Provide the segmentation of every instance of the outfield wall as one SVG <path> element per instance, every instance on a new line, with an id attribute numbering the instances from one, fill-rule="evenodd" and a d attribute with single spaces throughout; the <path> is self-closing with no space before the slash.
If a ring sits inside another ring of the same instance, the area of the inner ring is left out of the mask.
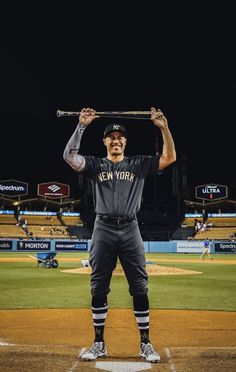
<path id="1" fill-rule="evenodd" d="M 43 240 L 37 240 L 29 239 L 31 240 L 5 239 L 0 239 L 0 252 L 9 251 L 16 252 L 39 251 L 54 251 L 58 252 L 61 251 L 65 252 L 70 251 L 83 251 L 85 252 L 90 251 L 91 241 L 89 240 L 51 240 L 47 239 Z M 204 240 L 200 241 L 192 240 L 193 241 L 185 240 L 179 241 L 144 241 L 145 253 L 202 253 Z M 210 248 L 210 253 L 236 253 L 236 242 L 222 241 L 214 241 Z"/>

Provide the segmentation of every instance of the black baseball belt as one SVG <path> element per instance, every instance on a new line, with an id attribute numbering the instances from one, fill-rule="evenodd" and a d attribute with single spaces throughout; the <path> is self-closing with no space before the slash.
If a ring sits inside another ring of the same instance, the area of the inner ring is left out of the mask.
<path id="1" fill-rule="evenodd" d="M 103 221 L 103 222 L 115 225 L 121 225 L 126 224 L 130 222 L 131 222 L 136 219 L 136 214 L 125 216 L 112 216 L 101 214 L 96 215 L 98 216 L 99 220 Z"/>

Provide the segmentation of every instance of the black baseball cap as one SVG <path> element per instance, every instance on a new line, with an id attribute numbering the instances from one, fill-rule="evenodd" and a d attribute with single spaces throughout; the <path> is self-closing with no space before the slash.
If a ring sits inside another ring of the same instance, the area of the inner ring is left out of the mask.
<path id="1" fill-rule="evenodd" d="M 123 125 L 117 124 L 112 124 L 108 125 L 105 129 L 104 134 L 104 138 L 108 135 L 113 132 L 119 132 L 124 135 L 123 136 L 127 138 L 127 133 L 126 129 Z"/>

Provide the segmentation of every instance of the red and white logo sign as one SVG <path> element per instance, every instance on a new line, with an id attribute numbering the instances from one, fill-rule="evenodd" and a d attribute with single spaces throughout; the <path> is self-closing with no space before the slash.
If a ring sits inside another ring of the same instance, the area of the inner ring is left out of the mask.
<path id="1" fill-rule="evenodd" d="M 48 183 L 44 183 L 38 184 L 38 186 L 37 195 L 42 197 L 53 198 L 62 198 L 69 197 L 70 195 L 70 186 L 67 184 L 65 184 L 57 182 L 46 182 Z"/>

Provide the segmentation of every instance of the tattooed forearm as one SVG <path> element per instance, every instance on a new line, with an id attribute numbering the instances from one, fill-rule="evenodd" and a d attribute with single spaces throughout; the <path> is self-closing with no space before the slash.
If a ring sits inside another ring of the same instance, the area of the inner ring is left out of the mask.
<path id="1" fill-rule="evenodd" d="M 79 149 L 81 140 L 85 127 L 80 124 L 78 124 L 76 129 L 69 140 L 65 148 L 63 155 L 64 160 L 75 170 L 77 171 L 81 171 L 84 169 L 85 165 L 85 158 L 81 155 L 78 154 Z"/>

